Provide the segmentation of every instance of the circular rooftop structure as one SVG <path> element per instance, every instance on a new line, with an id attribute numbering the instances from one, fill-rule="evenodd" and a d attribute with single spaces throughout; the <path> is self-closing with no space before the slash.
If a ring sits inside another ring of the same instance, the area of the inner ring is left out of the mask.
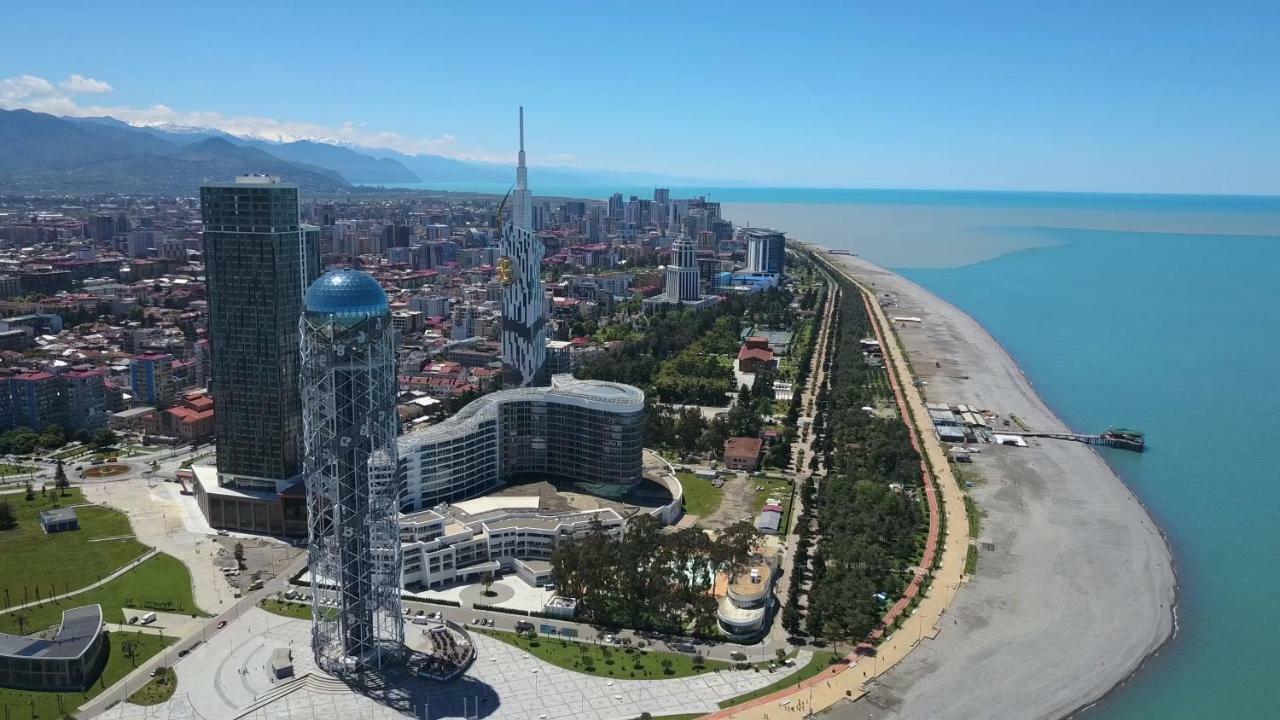
<path id="1" fill-rule="evenodd" d="M 338 319 L 359 320 L 369 316 L 389 313 L 389 304 L 385 293 L 376 280 L 366 273 L 352 269 L 340 269 L 327 272 L 312 283 L 305 296 L 306 312 L 331 315 Z"/>

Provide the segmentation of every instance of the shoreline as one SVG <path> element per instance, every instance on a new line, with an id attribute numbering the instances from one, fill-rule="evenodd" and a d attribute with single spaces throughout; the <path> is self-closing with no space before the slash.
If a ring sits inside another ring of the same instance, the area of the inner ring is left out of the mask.
<path id="1" fill-rule="evenodd" d="M 1167 539 L 1136 495 L 1091 446 L 1040 439 L 1027 448 L 985 447 L 972 464 L 983 476 L 970 493 L 984 516 L 980 540 L 995 543 L 994 550 L 981 552 L 976 574 L 957 595 L 951 613 L 953 624 L 880 678 L 862 699 L 830 709 L 832 718 L 862 718 L 870 712 L 881 718 L 951 717 L 1072 718 L 1088 711 L 1124 685 L 1176 636 L 1178 578 Z M 1066 425 L 1039 396 L 1022 367 L 979 321 L 910 280 L 856 256 L 830 254 L 826 248 L 809 243 L 837 268 L 879 295 L 891 291 L 900 303 L 894 313 L 924 317 L 921 326 L 893 328 L 909 356 L 930 362 L 913 364 L 914 375 L 927 381 L 928 401 L 972 404 L 1029 421 L 1040 430 L 1065 429 Z"/>

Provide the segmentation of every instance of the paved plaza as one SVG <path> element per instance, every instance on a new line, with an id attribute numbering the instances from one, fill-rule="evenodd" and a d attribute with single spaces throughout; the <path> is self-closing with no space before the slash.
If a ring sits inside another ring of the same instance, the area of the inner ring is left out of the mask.
<path id="1" fill-rule="evenodd" d="M 477 603 L 527 611 L 542 611 L 546 603 L 555 593 L 552 589 L 530 586 L 512 572 L 494 580 L 492 590 L 500 594 L 492 599 L 482 597 L 483 588 L 480 583 L 462 584 L 453 585 L 439 590 L 425 590 L 417 592 L 405 591 L 405 595 L 428 599 L 444 600 L 458 602 L 464 607 Z"/>
<path id="2" fill-rule="evenodd" d="M 414 679 L 402 683 L 390 704 L 356 693 L 316 669 L 309 650 L 310 623 L 281 617 L 253 608 L 209 643 L 200 645 L 177 664 L 178 691 L 168 703 L 150 708 L 121 704 L 99 716 L 111 720 L 210 720 L 225 718 L 251 718 L 255 720 L 309 720 L 313 718 L 459 718 L 474 714 L 495 720 L 622 720 L 648 712 L 654 715 L 715 711 L 718 701 L 758 688 L 777 680 L 781 674 L 749 671 L 723 671 L 694 677 L 665 680 L 612 680 L 568 671 L 538 660 L 504 642 L 473 634 L 478 649 L 477 661 L 463 679 L 442 686 Z M 297 680 L 274 681 L 269 670 L 270 654 L 279 647 L 292 647 Z M 422 648 L 422 626 L 407 624 L 406 641 L 411 647 Z M 796 663 L 803 665 L 810 655 L 803 651 Z"/>

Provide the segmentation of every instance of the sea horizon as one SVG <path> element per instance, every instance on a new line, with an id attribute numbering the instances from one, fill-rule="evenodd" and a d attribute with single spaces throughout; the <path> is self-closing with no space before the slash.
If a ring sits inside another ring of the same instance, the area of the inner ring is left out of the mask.
<path id="1" fill-rule="evenodd" d="M 723 202 L 834 203 L 878 203 L 899 201 L 914 204 L 927 199 L 955 202 L 968 196 L 970 201 L 1008 196 L 1028 201 L 1039 198 L 1049 200 L 1114 198 L 1127 208 L 1146 200 L 1170 210 L 1185 206 L 1188 201 L 1240 201 L 1241 205 L 1233 209 L 1248 209 L 1252 204 L 1261 210 L 1275 209 L 1280 202 L 1280 194 L 1254 193 L 1180 193 L 1109 190 L 1101 191 L 1026 189 L 850 187 L 745 185 L 729 184 L 691 184 L 651 185 L 596 183 L 568 184 L 564 183 L 538 184 L 536 168 L 530 168 L 530 187 L 535 197 L 605 200 L 615 193 L 649 199 L 656 188 L 670 189 L 672 198 L 705 197 L 710 200 Z M 418 182 L 359 184 L 358 188 L 372 190 L 377 188 L 503 195 L 513 186 L 506 182 Z"/>

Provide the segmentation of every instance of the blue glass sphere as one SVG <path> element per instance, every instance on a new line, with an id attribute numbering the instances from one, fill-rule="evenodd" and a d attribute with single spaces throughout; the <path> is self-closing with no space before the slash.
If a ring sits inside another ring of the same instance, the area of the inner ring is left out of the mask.
<path id="1" fill-rule="evenodd" d="M 305 296 L 305 306 L 308 313 L 331 315 L 338 319 L 356 321 L 372 315 L 385 315 L 389 313 L 389 304 L 386 294 L 374 278 L 363 272 L 352 269 L 338 269 L 327 272 L 312 283 Z"/>

